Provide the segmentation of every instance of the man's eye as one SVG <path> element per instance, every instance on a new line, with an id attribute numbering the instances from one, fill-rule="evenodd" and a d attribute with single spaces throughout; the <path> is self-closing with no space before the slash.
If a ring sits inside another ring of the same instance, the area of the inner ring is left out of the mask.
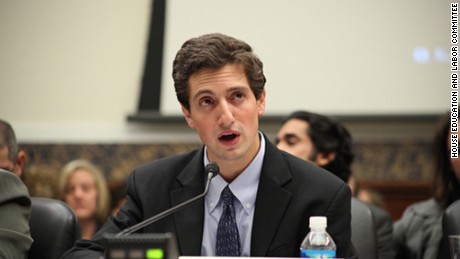
<path id="1" fill-rule="evenodd" d="M 296 138 L 290 137 L 292 138 L 286 138 L 286 140 L 285 140 L 287 144 L 287 145 L 292 146 L 294 146 L 300 141 Z"/>
<path id="2" fill-rule="evenodd" d="M 242 93 L 237 93 L 234 95 L 235 99 L 242 99 L 244 96 L 244 94 Z"/>
<path id="3" fill-rule="evenodd" d="M 290 146 L 294 146 L 296 143 L 297 142 L 291 141 L 287 141 L 287 144 Z"/>
<path id="4" fill-rule="evenodd" d="M 207 106 L 212 105 L 213 102 L 212 99 L 206 98 L 204 99 L 202 99 L 200 103 L 201 103 L 202 106 Z"/>

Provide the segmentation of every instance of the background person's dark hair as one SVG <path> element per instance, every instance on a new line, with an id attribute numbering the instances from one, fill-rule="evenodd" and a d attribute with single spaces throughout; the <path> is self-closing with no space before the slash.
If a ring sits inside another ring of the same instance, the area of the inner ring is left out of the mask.
<path id="1" fill-rule="evenodd" d="M 14 163 L 12 164 L 16 164 L 17 154 L 18 156 L 19 149 L 14 131 L 9 123 L 5 121 L 0 119 L 0 146 L 5 146 L 5 144 L 8 148 L 8 159 Z"/>
<path id="2" fill-rule="evenodd" d="M 460 184 L 456 177 L 455 173 L 450 160 L 450 150 L 449 146 L 450 138 L 450 112 L 448 112 L 439 119 L 437 126 L 433 143 L 434 170 L 432 190 L 434 198 L 445 208 L 458 198 L 460 194 Z"/>
<path id="3" fill-rule="evenodd" d="M 305 121 L 309 123 L 307 133 L 313 142 L 314 148 L 312 153 L 312 157 L 308 159 L 313 161 L 318 153 L 329 154 L 335 151 L 336 157 L 323 168 L 335 174 L 345 182 L 348 182 L 351 175 L 351 167 L 354 157 L 352 146 L 352 139 L 350 134 L 347 129 L 337 122 L 325 116 L 305 111 L 296 111 L 289 115 L 285 122 L 290 119 L 297 119 Z"/>
<path id="4" fill-rule="evenodd" d="M 263 64 L 259 58 L 254 54 L 251 47 L 246 43 L 242 41 L 226 35 L 218 33 L 213 33 L 190 39 L 184 43 L 178 52 L 173 62 L 173 70 L 172 74 L 174 82 L 177 99 L 186 109 L 190 111 L 190 106 L 188 98 L 188 81 L 191 75 L 203 68 L 220 68 L 228 64 L 237 64 L 242 65 L 252 90 L 257 100 L 263 92 L 266 80 L 263 71 Z"/>

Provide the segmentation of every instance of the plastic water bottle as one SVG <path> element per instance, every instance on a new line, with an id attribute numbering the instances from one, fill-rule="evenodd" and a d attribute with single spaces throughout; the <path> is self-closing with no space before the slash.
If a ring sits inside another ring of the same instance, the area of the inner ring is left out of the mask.
<path id="1" fill-rule="evenodd" d="M 327 224 L 327 217 L 310 217 L 309 222 L 310 231 L 305 238 L 301 244 L 300 251 L 300 257 L 307 258 L 336 258 L 336 245 L 330 235 L 326 232 Z"/>

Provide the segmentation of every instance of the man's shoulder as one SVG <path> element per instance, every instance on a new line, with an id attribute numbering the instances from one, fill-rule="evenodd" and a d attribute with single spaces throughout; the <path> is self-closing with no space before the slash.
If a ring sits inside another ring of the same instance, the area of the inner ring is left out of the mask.
<path id="1" fill-rule="evenodd" d="M 312 163 L 293 155 L 279 149 L 271 142 L 267 141 L 266 148 L 266 158 L 264 163 L 264 167 L 268 167 L 265 165 L 281 170 L 288 171 L 286 172 L 282 172 L 292 175 L 292 177 L 299 181 L 306 181 L 313 184 L 317 183 L 322 185 L 326 182 L 335 186 L 335 184 L 339 185 L 343 185 L 344 182 L 338 177 L 334 174 Z"/>
<path id="2" fill-rule="evenodd" d="M 202 157 L 199 149 L 188 152 L 165 157 L 159 158 L 141 165 L 132 170 L 128 177 L 130 182 L 134 182 L 141 186 L 145 183 L 151 183 L 155 182 L 164 183 L 165 181 L 174 179 L 179 176 L 180 173 L 186 171 L 189 176 L 191 172 L 199 172 L 199 165 L 203 166 L 203 163 L 201 159 L 201 164 L 197 161 Z"/>
<path id="3" fill-rule="evenodd" d="M 288 160 L 294 167 L 294 172 L 302 175 L 310 180 L 320 181 L 321 183 L 328 182 L 328 184 L 336 184 L 341 185 L 344 183 L 339 177 L 323 168 L 320 167 L 310 162 L 291 156 Z"/>
<path id="4" fill-rule="evenodd" d="M 289 170 L 292 175 L 294 181 L 304 182 L 312 185 L 316 185 L 327 186 L 328 188 L 339 187 L 345 183 L 341 179 L 332 173 L 314 164 L 299 158 L 283 151 L 280 151 L 285 162 Z"/>
<path id="5" fill-rule="evenodd" d="M 28 189 L 19 177 L 10 171 L 0 170 L 0 189 L 2 190 L 2 194 L 0 196 L 0 201 L 4 201 L 22 198 L 17 201 L 23 200 L 21 199 L 25 197 L 27 201 L 24 203 L 30 204 L 29 195 Z"/>

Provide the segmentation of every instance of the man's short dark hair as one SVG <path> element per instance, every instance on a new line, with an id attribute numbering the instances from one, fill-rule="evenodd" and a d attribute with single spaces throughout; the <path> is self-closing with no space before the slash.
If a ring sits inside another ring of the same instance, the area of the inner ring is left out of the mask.
<path id="1" fill-rule="evenodd" d="M 7 146 L 8 150 L 8 159 L 14 163 L 12 164 L 16 164 L 16 160 L 19 149 L 14 131 L 9 123 L 5 121 L 0 119 L 0 147 Z"/>
<path id="2" fill-rule="evenodd" d="M 181 105 L 190 111 L 190 106 L 188 92 L 188 83 L 190 76 L 202 69 L 211 68 L 217 69 L 229 64 L 234 64 L 241 65 L 244 71 L 253 93 L 258 101 L 263 92 L 266 80 L 263 71 L 263 64 L 259 58 L 254 54 L 251 47 L 243 41 L 220 33 L 212 33 L 189 39 L 183 44 L 177 54 L 173 62 L 173 70 L 172 74 L 177 98 Z"/>

